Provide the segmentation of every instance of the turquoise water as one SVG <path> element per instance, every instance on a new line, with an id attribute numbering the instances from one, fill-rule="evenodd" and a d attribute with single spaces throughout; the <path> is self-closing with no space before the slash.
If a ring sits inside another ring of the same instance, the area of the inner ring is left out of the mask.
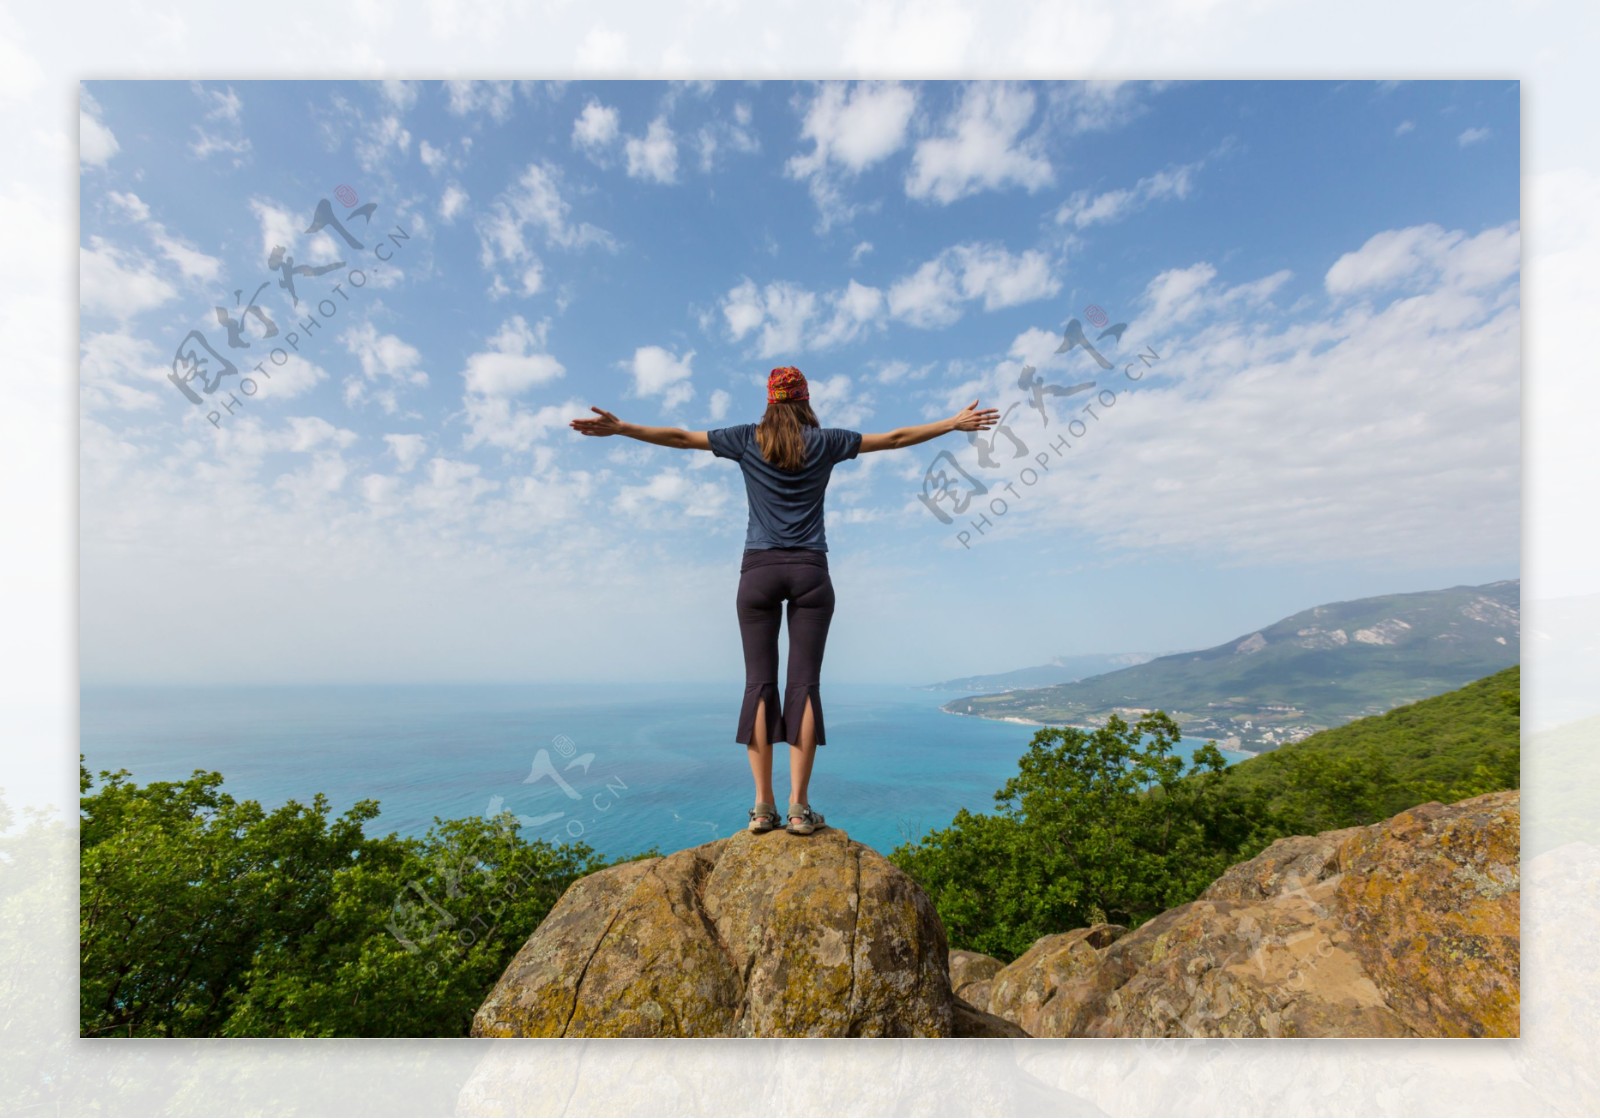
<path id="1" fill-rule="evenodd" d="M 382 811 L 367 832 L 421 835 L 437 817 L 482 816 L 503 807 L 523 818 L 527 836 L 585 842 L 610 857 L 656 847 L 666 852 L 729 834 L 745 824 L 753 789 L 744 747 L 732 741 L 742 688 L 699 685 L 434 685 L 174 688 L 84 688 L 81 697 L 81 749 L 91 773 L 126 768 L 137 782 L 184 779 L 195 769 L 220 771 L 225 792 L 272 807 L 326 793 L 335 815 L 362 798 L 377 799 Z M 809 799 L 830 823 L 882 852 L 948 823 L 959 808 L 987 812 L 1037 728 L 945 714 L 938 706 L 954 696 L 912 688 L 824 683 L 822 693 L 829 741 L 818 750 Z M 784 807 L 788 746 L 776 750 L 775 789 Z"/>

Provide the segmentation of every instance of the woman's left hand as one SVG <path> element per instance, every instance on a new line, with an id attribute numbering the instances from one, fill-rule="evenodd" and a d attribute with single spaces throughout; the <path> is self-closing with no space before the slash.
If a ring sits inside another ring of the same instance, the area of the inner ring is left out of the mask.
<path id="1" fill-rule="evenodd" d="M 615 415 L 596 406 L 591 406 L 591 411 L 597 413 L 599 418 L 578 418 L 571 421 L 569 426 L 583 434 L 593 436 L 608 436 L 621 433 L 623 424 Z"/>

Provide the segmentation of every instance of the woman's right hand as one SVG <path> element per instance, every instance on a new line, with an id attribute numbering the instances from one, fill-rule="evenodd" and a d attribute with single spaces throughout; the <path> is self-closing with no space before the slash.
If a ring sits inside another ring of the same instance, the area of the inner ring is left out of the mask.
<path id="1" fill-rule="evenodd" d="M 998 421 L 999 413 L 998 409 L 990 408 L 978 410 L 979 401 L 975 399 L 972 403 L 952 418 L 952 430 L 963 431 L 976 431 L 989 429 Z"/>

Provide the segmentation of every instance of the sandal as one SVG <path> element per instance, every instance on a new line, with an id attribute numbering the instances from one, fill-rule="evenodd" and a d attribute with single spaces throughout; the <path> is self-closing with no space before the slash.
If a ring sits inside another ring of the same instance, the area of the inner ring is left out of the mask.
<path id="1" fill-rule="evenodd" d="M 775 805 L 764 802 L 757 802 L 749 813 L 748 831 L 755 833 L 764 833 L 777 827 L 779 823 Z"/>
<path id="2" fill-rule="evenodd" d="M 824 817 L 811 809 L 809 805 L 790 803 L 788 807 L 789 821 L 785 829 L 791 834 L 800 835 L 809 835 L 819 828 L 824 826 Z"/>

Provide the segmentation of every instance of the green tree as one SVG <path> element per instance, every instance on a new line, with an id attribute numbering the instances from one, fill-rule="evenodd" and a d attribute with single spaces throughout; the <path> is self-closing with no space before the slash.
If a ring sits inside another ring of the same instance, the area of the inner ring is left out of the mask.
<path id="1" fill-rule="evenodd" d="M 890 857 L 928 889 L 952 942 L 1010 960 L 1042 935 L 1102 921 L 1134 925 L 1192 896 L 1228 865 L 1237 844 L 1256 827 L 1238 797 L 1224 804 L 1219 777 L 1226 763 L 1213 743 L 1201 746 L 1188 763 L 1175 751 L 1180 729 L 1164 712 L 1152 712 L 1131 725 L 1115 714 L 1092 732 L 1070 727 L 1045 727 L 1035 734 L 1016 774 L 995 795 L 998 812 L 990 817 L 961 811 L 948 827 L 895 850 Z"/>
<path id="2" fill-rule="evenodd" d="M 365 799 L 330 821 L 328 800 L 318 793 L 309 806 L 292 801 L 273 813 L 221 791 L 221 774 L 197 771 L 186 781 L 134 785 L 126 771 L 102 772 L 98 790 L 80 759 L 80 1032 L 86 1036 L 459 1036 L 510 959 L 572 881 L 608 864 L 585 845 L 524 840 L 511 816 L 438 821 L 422 839 L 364 835 L 363 826 L 378 814 L 378 802 Z"/>

